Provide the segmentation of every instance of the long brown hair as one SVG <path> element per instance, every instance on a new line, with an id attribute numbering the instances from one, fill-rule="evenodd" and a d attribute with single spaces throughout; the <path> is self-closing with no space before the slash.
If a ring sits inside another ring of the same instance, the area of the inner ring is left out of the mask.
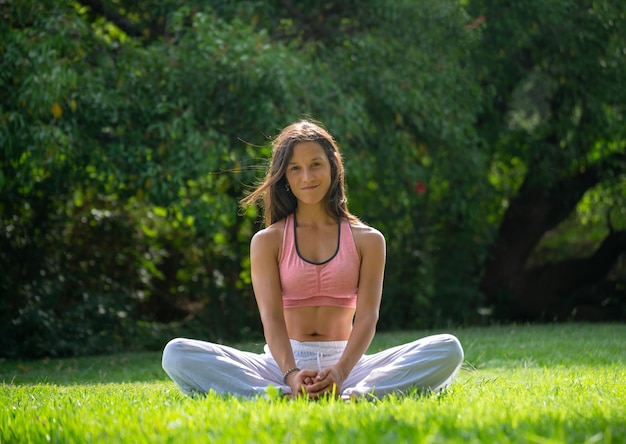
<path id="1" fill-rule="evenodd" d="M 285 173 L 292 156 L 294 147 L 297 143 L 313 141 L 319 143 L 325 151 L 331 166 L 331 184 L 325 199 L 326 210 L 328 214 L 337 218 L 343 217 L 348 219 L 351 223 L 355 223 L 359 220 L 348 211 L 344 180 L 344 168 L 342 158 L 337 144 L 329 132 L 319 124 L 310 120 L 301 120 L 288 126 L 281 131 L 272 142 L 272 156 L 264 179 L 259 186 L 241 201 L 242 206 L 249 206 L 262 200 L 264 211 L 264 219 L 266 227 L 282 219 L 295 211 L 297 204 L 296 198 L 286 187 L 287 183 Z"/>

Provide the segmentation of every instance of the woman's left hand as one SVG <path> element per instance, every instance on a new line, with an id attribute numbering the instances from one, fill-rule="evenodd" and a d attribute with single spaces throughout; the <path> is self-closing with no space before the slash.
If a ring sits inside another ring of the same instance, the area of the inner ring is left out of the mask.
<path id="1" fill-rule="evenodd" d="M 339 397 L 341 394 L 342 385 L 344 380 L 343 375 L 335 366 L 326 368 L 319 372 L 310 385 L 306 385 L 306 390 L 309 396 L 313 398 L 316 398 L 327 395 L 332 396 Z"/>

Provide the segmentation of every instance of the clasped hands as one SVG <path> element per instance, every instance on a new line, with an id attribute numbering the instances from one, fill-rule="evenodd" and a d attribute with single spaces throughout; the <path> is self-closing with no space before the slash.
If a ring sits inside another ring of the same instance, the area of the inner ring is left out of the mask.
<path id="1" fill-rule="evenodd" d="M 332 396 L 339 397 L 341 394 L 341 389 L 344 378 L 336 367 L 328 367 L 318 371 L 305 369 L 294 373 L 288 377 L 288 383 L 292 390 L 292 396 L 307 396 L 313 398 L 317 398 L 325 396 Z"/>

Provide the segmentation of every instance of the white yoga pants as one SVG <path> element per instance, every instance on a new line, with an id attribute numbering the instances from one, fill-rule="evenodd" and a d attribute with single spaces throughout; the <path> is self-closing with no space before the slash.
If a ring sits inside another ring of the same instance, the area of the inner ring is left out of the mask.
<path id="1" fill-rule="evenodd" d="M 264 394 L 269 386 L 273 386 L 285 393 L 291 393 L 290 387 L 283 382 L 283 374 L 266 345 L 262 354 L 243 351 L 227 346 L 191 339 L 178 338 L 169 342 L 163 351 L 162 364 L 165 371 L 185 393 L 191 395 L 212 392 L 248 397 Z M 426 337 L 412 342 L 369 355 L 363 355 L 342 385 L 342 396 L 370 394 L 379 397 L 392 393 L 404 393 L 411 389 L 438 391 L 452 382 L 462 364 L 464 356 L 462 347 L 456 337 L 445 333 Z M 337 363 L 348 341 L 320 342 L 301 342 L 290 340 L 296 364 L 301 369 L 319 370 Z"/>

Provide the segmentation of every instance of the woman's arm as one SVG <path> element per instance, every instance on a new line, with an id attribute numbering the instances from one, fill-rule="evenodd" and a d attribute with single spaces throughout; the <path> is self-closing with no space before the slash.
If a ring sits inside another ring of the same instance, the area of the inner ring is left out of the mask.
<path id="1" fill-rule="evenodd" d="M 253 236 L 250 247 L 251 273 L 253 288 L 263 326 L 265 338 L 273 357 L 279 366 L 283 374 L 296 366 L 284 318 L 282 295 L 278 266 L 279 245 L 282 238 L 280 230 L 273 228 L 264 229 L 258 232 Z M 287 381 L 295 394 L 300 393 L 306 376 L 311 376 L 309 371 L 294 372 L 289 375 Z"/>
<path id="2" fill-rule="evenodd" d="M 323 370 L 316 379 L 316 383 L 308 387 L 309 394 L 316 396 L 325 392 L 332 393 L 333 385 L 336 385 L 336 394 L 340 394 L 342 384 L 358 361 L 370 345 L 376 331 L 382 294 L 384 271 L 386 259 L 386 245 L 384 237 L 379 231 L 369 227 L 359 228 L 354 229 L 355 240 L 361 255 L 361 262 L 356 312 L 351 333 L 345 350 L 337 364 L 332 367 Z"/>

